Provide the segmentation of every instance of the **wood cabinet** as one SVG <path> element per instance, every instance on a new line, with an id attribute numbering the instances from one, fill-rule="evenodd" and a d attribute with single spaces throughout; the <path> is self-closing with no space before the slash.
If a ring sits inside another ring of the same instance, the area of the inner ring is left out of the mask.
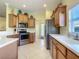
<path id="1" fill-rule="evenodd" d="M 53 55 L 52 50 L 53 50 L 52 47 L 53 43 L 52 45 L 52 39 L 50 37 L 50 51 L 51 57 Z"/>
<path id="2" fill-rule="evenodd" d="M 35 33 L 30 33 L 29 36 L 29 43 L 33 43 L 35 40 Z"/>
<path id="3" fill-rule="evenodd" d="M 57 52 L 57 59 L 66 59 L 66 57 L 64 57 L 64 56 L 58 49 Z"/>
<path id="4" fill-rule="evenodd" d="M 35 19 L 29 19 L 28 22 L 28 27 L 31 28 L 35 28 Z"/>
<path id="5" fill-rule="evenodd" d="M 52 56 L 52 59 L 79 59 L 79 56 L 78 56 L 72 52 L 67 48 L 56 40 L 57 39 L 51 38 L 50 40 L 51 42 L 49 43 L 53 45 L 49 45 L 51 46 L 50 52 L 51 50 L 52 55 L 51 53 Z"/>
<path id="6" fill-rule="evenodd" d="M 17 27 L 15 26 L 19 23 L 27 23 L 28 24 L 28 28 L 35 28 L 35 19 L 29 19 L 28 15 L 20 14 L 16 16 L 17 15 L 9 14 L 9 27 Z"/>
<path id="7" fill-rule="evenodd" d="M 53 41 L 53 52 L 52 50 L 53 54 L 53 59 L 66 59 L 66 56 L 65 58 L 66 54 L 66 48 L 63 46 L 58 42 L 54 39 L 52 39 Z"/>
<path id="8" fill-rule="evenodd" d="M 19 14 L 18 16 L 19 24 L 20 22 L 27 23 L 28 23 L 28 19 L 29 19 L 27 15 L 21 14 Z"/>
<path id="9" fill-rule="evenodd" d="M 67 50 L 67 59 L 79 59 L 79 57 L 77 56 L 69 50 Z"/>
<path id="10" fill-rule="evenodd" d="M 65 56 L 66 56 L 66 49 L 63 45 L 58 42 L 57 41 L 57 45 L 56 45 L 59 51 Z"/>
<path id="11" fill-rule="evenodd" d="M 66 26 L 66 6 L 64 5 L 58 5 L 54 12 L 54 16 L 55 20 L 54 18 L 55 22 L 54 23 L 56 27 Z"/>
<path id="12" fill-rule="evenodd" d="M 10 14 L 9 15 L 9 27 L 16 27 L 16 25 L 18 21 L 18 17 L 16 15 Z"/>
<path id="13" fill-rule="evenodd" d="M 54 38 L 50 37 L 50 53 L 52 58 L 54 59 L 58 58 L 56 56 L 57 53 L 56 42 L 54 44 L 53 39 Z"/>
<path id="14" fill-rule="evenodd" d="M 56 27 L 59 27 L 59 8 L 55 13 L 55 23 L 54 23 Z"/>
<path id="15" fill-rule="evenodd" d="M 52 57 L 53 59 L 57 59 L 57 56 L 56 58 L 57 55 L 56 56 L 57 53 L 57 49 L 55 44 L 53 44 L 52 51 Z"/>

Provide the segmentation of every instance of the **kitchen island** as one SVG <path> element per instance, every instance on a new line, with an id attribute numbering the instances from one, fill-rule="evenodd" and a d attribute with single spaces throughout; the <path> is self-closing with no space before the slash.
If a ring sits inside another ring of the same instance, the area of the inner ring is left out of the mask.
<path id="1" fill-rule="evenodd" d="M 73 39 L 73 38 L 66 36 L 55 34 L 50 34 L 50 45 L 51 49 L 50 50 L 52 53 L 51 52 L 53 59 L 79 59 L 79 41 Z"/>
<path id="2" fill-rule="evenodd" d="M 4 37 L 0 37 L 0 59 L 18 59 L 18 45 L 17 44 L 18 38 L 10 38 Z"/>

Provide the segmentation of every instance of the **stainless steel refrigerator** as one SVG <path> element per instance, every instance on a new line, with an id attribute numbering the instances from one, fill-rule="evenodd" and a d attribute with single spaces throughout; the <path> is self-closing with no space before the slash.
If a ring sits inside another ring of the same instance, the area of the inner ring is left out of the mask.
<path id="1" fill-rule="evenodd" d="M 45 38 L 46 48 L 49 49 L 50 49 L 49 36 L 49 34 L 59 34 L 59 28 L 56 28 L 54 25 L 54 21 L 51 19 L 47 19 L 45 22 Z"/>

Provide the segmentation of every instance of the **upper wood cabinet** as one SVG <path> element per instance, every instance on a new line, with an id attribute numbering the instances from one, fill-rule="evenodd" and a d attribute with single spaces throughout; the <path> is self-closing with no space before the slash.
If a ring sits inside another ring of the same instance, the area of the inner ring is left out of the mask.
<path id="1" fill-rule="evenodd" d="M 28 23 L 28 19 L 29 19 L 27 15 L 21 14 L 19 14 L 18 16 L 19 24 L 20 22 L 27 23 Z"/>
<path id="2" fill-rule="evenodd" d="M 55 19 L 54 18 L 55 22 L 54 23 L 56 27 L 66 26 L 66 6 L 64 5 L 57 5 L 59 6 L 55 9 L 54 13 L 54 17 Z"/>
<path id="3" fill-rule="evenodd" d="M 10 14 L 9 15 L 9 27 L 16 27 L 16 25 L 18 21 L 18 17 L 16 15 Z"/>
<path id="4" fill-rule="evenodd" d="M 35 19 L 29 19 L 28 22 L 28 27 L 31 28 L 35 28 Z"/>

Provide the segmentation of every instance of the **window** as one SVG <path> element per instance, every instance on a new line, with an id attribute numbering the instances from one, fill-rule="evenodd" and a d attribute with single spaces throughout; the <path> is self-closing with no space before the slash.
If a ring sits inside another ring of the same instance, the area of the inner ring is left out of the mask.
<path id="1" fill-rule="evenodd" d="M 72 9 L 69 10 L 69 31 L 72 32 L 79 32 L 79 5 L 74 6 Z"/>

